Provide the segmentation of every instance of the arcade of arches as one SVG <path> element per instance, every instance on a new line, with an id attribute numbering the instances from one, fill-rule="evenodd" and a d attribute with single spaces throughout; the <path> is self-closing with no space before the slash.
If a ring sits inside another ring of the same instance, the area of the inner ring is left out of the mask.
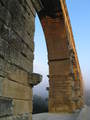
<path id="1" fill-rule="evenodd" d="M 3 120 L 7 118 L 9 120 L 13 119 L 16 120 L 20 119 L 21 120 L 31 120 L 32 116 L 32 87 L 40 82 L 41 78 L 41 75 L 33 73 L 34 47 L 34 40 L 33 42 L 34 37 L 35 27 L 35 15 L 37 11 L 37 13 L 41 22 L 45 36 L 48 52 L 49 74 L 49 82 L 50 86 L 49 91 L 49 112 L 57 112 L 55 113 L 64 112 L 72 112 L 83 107 L 84 103 L 83 102 L 83 82 L 79 64 L 76 50 L 72 31 L 66 5 L 65 0 L 0 0 L 0 117 Z"/>

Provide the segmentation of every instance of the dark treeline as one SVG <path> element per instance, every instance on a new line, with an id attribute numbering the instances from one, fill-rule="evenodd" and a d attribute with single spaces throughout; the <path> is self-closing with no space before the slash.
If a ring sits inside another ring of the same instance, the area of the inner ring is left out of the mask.
<path id="1" fill-rule="evenodd" d="M 88 106 L 90 106 L 90 90 L 86 90 L 85 93 L 85 104 Z"/>
<path id="2" fill-rule="evenodd" d="M 40 113 L 48 112 L 48 99 L 46 98 L 40 97 L 42 96 L 34 95 L 33 98 L 33 114 Z"/>

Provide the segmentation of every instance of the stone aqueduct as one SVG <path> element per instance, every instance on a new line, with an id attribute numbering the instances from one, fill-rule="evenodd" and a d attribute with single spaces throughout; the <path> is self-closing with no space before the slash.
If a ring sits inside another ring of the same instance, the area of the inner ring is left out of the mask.
<path id="1" fill-rule="evenodd" d="M 35 22 L 35 18 L 36 10 L 42 25 L 46 40 L 47 48 L 48 52 L 49 74 L 49 82 L 50 86 L 49 93 L 49 112 L 57 112 L 55 113 L 64 112 L 72 112 L 83 107 L 83 86 L 82 77 L 79 64 L 76 50 L 72 31 L 66 5 L 65 0 L 0 0 L 0 120 L 31 120 L 32 116 L 32 86 L 37 84 L 40 77 L 39 75 L 33 73 L 34 47 L 34 42 Z"/>

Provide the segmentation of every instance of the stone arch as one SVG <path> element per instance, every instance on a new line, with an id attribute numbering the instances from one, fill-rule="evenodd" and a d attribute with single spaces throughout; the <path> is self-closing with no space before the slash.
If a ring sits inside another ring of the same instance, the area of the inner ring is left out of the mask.
<path id="1" fill-rule="evenodd" d="M 42 25 L 46 40 L 47 47 L 48 53 L 49 74 L 49 82 L 50 86 L 49 95 L 49 111 L 52 112 L 61 112 L 66 111 L 71 112 L 82 107 L 83 105 L 83 98 L 82 100 L 83 94 L 82 77 L 79 64 L 76 50 L 72 31 L 66 5 L 65 2 L 65 0 L 58 0 L 56 1 L 52 0 L 52 2 L 47 0 L 35 0 L 37 1 L 32 0 L 34 6 L 37 12 Z"/>
<path id="2" fill-rule="evenodd" d="M 37 74 L 33 74 L 33 65 L 34 53 L 33 55 L 34 48 L 34 44 L 33 40 L 35 28 L 34 22 L 35 18 L 35 14 L 37 10 L 37 12 L 43 28 L 46 39 L 47 46 L 48 50 L 49 72 L 49 81 L 50 85 L 49 96 L 49 112 L 71 112 L 82 107 L 83 105 L 83 101 L 82 78 L 76 51 L 72 32 L 68 14 L 65 2 L 65 0 L 52 0 L 52 2 L 48 0 L 11 0 L 0 0 L 0 102 L 3 104 L 0 104 L 0 117 L 11 117 L 17 120 L 17 116 L 21 120 L 24 118 L 27 119 L 31 119 L 32 109 L 32 86 L 37 84 L 41 78 L 41 76 Z"/>

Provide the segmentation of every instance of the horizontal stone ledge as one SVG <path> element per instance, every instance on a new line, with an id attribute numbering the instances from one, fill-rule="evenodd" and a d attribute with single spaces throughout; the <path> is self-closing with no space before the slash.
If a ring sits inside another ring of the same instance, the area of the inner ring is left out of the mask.
<path id="1" fill-rule="evenodd" d="M 62 61 L 60 62 L 70 60 L 70 57 L 65 57 L 67 58 L 62 58 L 58 59 L 60 58 L 56 59 L 58 58 L 54 59 L 56 58 L 52 59 L 49 59 L 48 65 L 50 62 L 58 62 Z"/>
<path id="2" fill-rule="evenodd" d="M 68 72 L 70 73 L 66 73 L 54 74 L 47 75 L 47 77 L 50 77 L 48 78 L 53 77 L 61 77 L 66 76 L 67 77 L 71 77 L 71 74 L 75 74 L 71 72 L 73 71 Z"/>
<path id="3" fill-rule="evenodd" d="M 68 93 L 66 90 L 67 93 L 60 91 L 58 92 L 54 91 L 56 92 L 52 91 L 55 93 L 50 93 L 50 95 L 53 95 L 58 97 L 62 97 L 63 98 L 64 97 L 65 98 L 69 96 L 72 97 L 72 93 L 69 91 Z M 60 93 L 61 92 L 63 93 Z"/>
<path id="4" fill-rule="evenodd" d="M 4 78 L 0 77 L 0 96 L 8 97 L 13 99 L 13 98 L 18 99 L 22 100 L 20 99 L 27 100 L 31 100 L 32 98 L 32 88 L 29 86 L 25 86 L 21 84 L 19 84 L 16 82 L 9 80 L 6 78 Z"/>
<path id="5" fill-rule="evenodd" d="M 55 81 L 55 83 L 60 82 L 66 83 L 71 81 L 72 82 L 73 81 L 73 77 L 69 76 L 63 76 L 65 75 L 61 76 L 57 76 L 49 77 L 49 82 Z"/>

